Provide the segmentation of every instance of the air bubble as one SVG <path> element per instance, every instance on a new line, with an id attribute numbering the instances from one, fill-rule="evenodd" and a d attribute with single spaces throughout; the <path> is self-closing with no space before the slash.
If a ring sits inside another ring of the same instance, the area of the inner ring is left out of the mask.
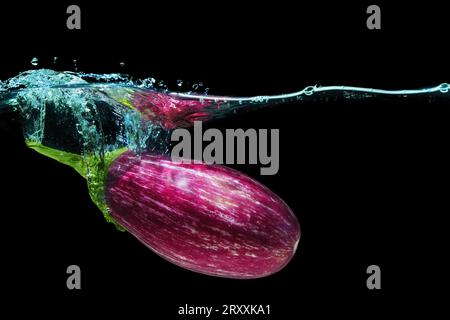
<path id="1" fill-rule="evenodd" d="M 315 86 L 309 86 L 304 89 L 304 94 L 310 96 L 314 93 L 315 89 Z"/>
<path id="2" fill-rule="evenodd" d="M 450 88 L 450 85 L 448 83 L 444 83 L 439 86 L 439 91 L 442 93 L 448 93 Z"/>

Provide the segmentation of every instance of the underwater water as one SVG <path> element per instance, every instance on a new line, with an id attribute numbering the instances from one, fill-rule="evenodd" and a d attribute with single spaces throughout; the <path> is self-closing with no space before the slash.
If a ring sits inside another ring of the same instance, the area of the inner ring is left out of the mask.
<path id="1" fill-rule="evenodd" d="M 446 83 L 422 89 L 389 90 L 343 86 L 309 86 L 297 92 L 272 96 L 234 97 L 211 96 L 206 94 L 173 92 L 156 87 L 154 79 L 132 80 L 121 74 L 91 74 L 72 72 L 62 72 L 43 69 L 24 72 L 0 83 L 0 112 L 18 112 L 21 116 L 26 145 L 40 153 L 72 167 L 86 179 L 90 196 L 108 221 L 114 223 L 119 229 L 129 231 L 145 245 L 164 258 L 184 268 L 210 275 L 234 278 L 255 278 L 269 275 L 282 269 L 294 255 L 300 240 L 300 226 L 296 217 L 287 204 L 270 190 L 244 174 L 223 166 L 202 164 L 174 164 L 169 159 L 170 135 L 173 129 L 192 126 L 195 121 L 208 121 L 266 107 L 295 102 L 299 104 L 339 97 L 345 99 L 369 99 L 382 96 L 392 99 L 407 99 L 413 96 L 428 97 L 438 96 L 448 98 L 450 85 Z"/>

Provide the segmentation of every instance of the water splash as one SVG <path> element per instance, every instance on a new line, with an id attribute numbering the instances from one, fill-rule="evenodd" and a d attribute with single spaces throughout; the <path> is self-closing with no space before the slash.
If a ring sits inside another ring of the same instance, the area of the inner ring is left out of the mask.
<path id="1" fill-rule="evenodd" d="M 294 102 L 341 96 L 345 99 L 365 99 L 380 96 L 389 96 L 401 99 L 414 95 L 448 95 L 450 85 L 446 83 L 433 87 L 420 89 L 398 90 L 388 90 L 347 86 L 309 86 L 297 92 L 269 96 L 237 97 L 214 96 L 205 94 L 170 92 L 164 82 L 152 78 L 133 80 L 129 76 L 117 73 L 101 74 L 74 72 L 58 72 L 46 69 L 23 72 L 17 76 L 0 83 L 0 110 L 18 110 L 24 119 L 24 135 L 27 143 L 34 145 L 43 145 L 67 152 L 72 150 L 71 145 L 80 145 L 79 149 L 74 152 L 82 155 L 86 164 L 87 176 L 93 176 L 90 163 L 95 158 L 94 165 L 99 166 L 104 160 L 105 155 L 115 150 L 126 149 L 139 153 L 146 151 L 167 152 L 169 147 L 168 138 L 170 131 L 175 128 L 191 126 L 194 121 L 205 121 L 267 106 L 290 102 Z M 72 133 L 65 136 L 69 143 L 58 138 L 57 126 L 62 126 Z M 203 86 L 203 83 L 195 83 L 195 87 Z M 184 85 L 183 81 L 179 80 L 177 86 Z"/>
<path id="2" fill-rule="evenodd" d="M 270 96 L 236 97 L 215 96 L 204 94 L 173 92 L 169 91 L 165 83 L 152 78 L 133 80 L 129 76 L 117 73 L 103 74 L 62 72 L 43 69 L 24 72 L 17 76 L 0 83 L 0 110 L 18 110 L 24 119 L 24 133 L 26 141 L 36 144 L 49 143 L 58 150 L 67 151 L 65 143 L 46 133 L 56 124 L 75 129 L 74 134 L 82 147 L 79 151 L 85 154 L 97 154 L 101 158 L 105 153 L 124 148 L 139 152 L 146 150 L 168 151 L 167 137 L 170 130 L 180 127 L 189 127 L 196 121 L 205 121 L 234 114 L 238 111 L 247 111 L 270 105 L 340 96 L 346 99 L 363 99 L 381 96 L 394 96 L 400 99 L 414 95 L 449 95 L 449 83 L 444 83 L 434 87 L 405 90 L 388 90 L 347 86 L 309 86 L 297 92 Z M 198 83 L 193 85 L 197 88 L 204 84 Z M 180 79 L 176 85 L 184 85 Z"/>

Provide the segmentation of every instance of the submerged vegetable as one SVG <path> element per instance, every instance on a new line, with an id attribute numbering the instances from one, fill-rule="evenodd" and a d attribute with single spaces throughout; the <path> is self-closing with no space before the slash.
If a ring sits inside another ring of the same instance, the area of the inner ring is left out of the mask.
<path id="1" fill-rule="evenodd" d="M 300 228 L 297 220 L 287 205 L 276 195 L 264 186 L 238 171 L 218 165 L 175 163 L 162 156 L 146 155 L 137 156 L 131 152 L 126 152 L 117 158 L 109 168 L 105 188 L 107 205 L 114 220 L 162 257 L 182 267 L 198 272 L 216 276 L 235 278 L 255 278 L 270 275 L 285 266 L 294 254 L 300 237 Z"/>

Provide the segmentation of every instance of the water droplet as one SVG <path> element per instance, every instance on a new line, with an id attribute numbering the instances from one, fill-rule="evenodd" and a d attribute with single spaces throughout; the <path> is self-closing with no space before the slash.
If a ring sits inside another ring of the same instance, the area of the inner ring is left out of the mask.
<path id="1" fill-rule="evenodd" d="M 310 86 L 304 89 L 305 96 L 306 95 L 308 95 L 309 96 L 313 94 L 315 90 L 315 87 L 314 86 Z"/>
<path id="2" fill-rule="evenodd" d="M 448 83 L 444 83 L 440 85 L 439 88 L 440 92 L 443 93 L 448 93 L 450 88 L 450 85 Z"/>
<path id="3" fill-rule="evenodd" d="M 153 87 L 156 82 L 156 79 L 152 78 L 146 78 L 148 79 L 140 80 L 139 81 L 139 87 L 149 88 Z"/>
<path id="4" fill-rule="evenodd" d="M 120 62 L 120 66 L 123 67 L 125 66 L 125 63 L 124 62 Z"/>
<path id="5" fill-rule="evenodd" d="M 180 87 L 183 85 L 183 81 L 181 80 L 177 80 L 177 86 Z"/>
<path id="6" fill-rule="evenodd" d="M 74 70 L 77 71 L 78 71 L 77 62 L 77 61 L 75 58 L 73 61 L 74 66 Z"/>
<path id="7" fill-rule="evenodd" d="M 37 66 L 39 61 L 37 57 L 33 57 L 31 61 L 31 63 L 33 66 Z"/>

